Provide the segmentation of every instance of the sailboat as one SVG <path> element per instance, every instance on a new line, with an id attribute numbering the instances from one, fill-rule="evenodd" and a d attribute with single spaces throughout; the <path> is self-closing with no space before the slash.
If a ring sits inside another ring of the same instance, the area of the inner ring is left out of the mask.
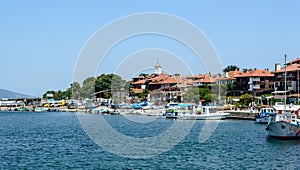
<path id="1" fill-rule="evenodd" d="M 287 109 L 286 100 L 286 73 L 286 54 L 285 56 L 285 89 L 284 108 L 282 114 L 279 113 L 271 116 L 269 116 L 269 121 L 266 127 L 266 131 L 267 131 L 269 137 L 281 139 L 300 139 L 300 119 L 298 119 L 299 111 L 300 110 L 295 110 L 297 111 Z"/>

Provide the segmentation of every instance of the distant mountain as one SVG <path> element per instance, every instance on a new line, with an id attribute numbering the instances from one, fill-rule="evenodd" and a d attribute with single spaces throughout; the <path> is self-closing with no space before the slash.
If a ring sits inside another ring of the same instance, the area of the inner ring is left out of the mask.
<path id="1" fill-rule="evenodd" d="M 0 99 L 3 98 L 13 99 L 24 98 L 35 98 L 35 97 L 27 95 L 14 92 L 8 90 L 0 89 Z"/>

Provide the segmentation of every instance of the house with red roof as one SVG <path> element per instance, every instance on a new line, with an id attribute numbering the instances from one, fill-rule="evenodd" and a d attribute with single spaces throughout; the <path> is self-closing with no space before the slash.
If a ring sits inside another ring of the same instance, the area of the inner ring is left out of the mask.
<path id="1" fill-rule="evenodd" d="M 286 67 L 280 67 L 280 64 L 275 64 L 275 69 L 274 73 L 275 77 L 275 82 L 274 93 L 276 98 L 284 98 L 285 88 L 285 70 L 287 74 L 286 77 L 286 92 L 288 96 L 289 97 L 293 98 L 297 98 L 300 97 L 299 94 L 300 87 L 299 83 L 300 77 L 300 58 L 298 58 L 296 59 L 291 61 L 287 63 L 286 62 Z"/>
<path id="2" fill-rule="evenodd" d="M 234 76 L 235 80 L 235 90 L 233 90 L 235 95 L 239 96 L 246 93 L 252 94 L 255 96 L 259 96 L 265 94 L 269 94 L 274 91 L 274 74 L 269 71 L 268 69 L 260 70 L 255 69 L 253 69 L 248 70 L 243 70 L 245 71 L 239 73 Z"/>

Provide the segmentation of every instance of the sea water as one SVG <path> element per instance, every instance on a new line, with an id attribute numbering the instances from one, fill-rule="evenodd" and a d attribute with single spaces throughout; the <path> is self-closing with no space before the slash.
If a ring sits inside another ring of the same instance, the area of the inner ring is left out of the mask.
<path id="1" fill-rule="evenodd" d="M 166 151 L 155 156 L 144 158 L 130 158 L 111 153 L 91 140 L 82 127 L 75 113 L 61 112 L 63 113 L 53 112 L 38 113 L 32 112 L 0 112 L 0 169 L 93 169 L 218 169 L 222 168 L 229 169 L 300 169 L 300 140 L 284 141 L 266 138 L 265 125 L 256 124 L 252 121 L 238 120 L 222 120 L 209 138 L 202 143 L 199 143 L 199 134 L 204 125 L 205 121 L 195 121 L 188 134 L 178 144 Z M 139 123 L 126 119 L 126 117 L 118 115 L 86 115 L 84 114 L 80 116 L 103 116 L 107 123 L 119 133 L 136 138 L 144 138 L 156 136 L 168 129 L 174 122 L 179 120 L 167 120 L 163 117 L 156 117 L 155 120 L 147 123 Z M 127 146 L 129 151 L 135 146 Z M 159 146 L 160 142 L 155 145 Z"/>

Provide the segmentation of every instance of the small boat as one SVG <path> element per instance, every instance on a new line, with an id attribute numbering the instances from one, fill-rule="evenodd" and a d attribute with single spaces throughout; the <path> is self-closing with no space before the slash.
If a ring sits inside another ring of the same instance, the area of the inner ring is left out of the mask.
<path id="1" fill-rule="evenodd" d="M 35 109 L 34 107 L 34 112 L 45 112 L 49 111 L 49 108 L 41 107 L 36 107 Z"/>
<path id="2" fill-rule="evenodd" d="M 293 113 L 285 113 L 283 114 L 277 114 L 274 116 L 270 116 L 268 125 L 266 126 L 266 130 L 268 134 L 269 137 L 281 139 L 300 139 L 300 119 L 297 118 L 297 114 Z"/>
<path id="3" fill-rule="evenodd" d="M 192 111 L 195 109 L 181 110 L 183 109 L 173 108 L 166 110 L 166 118 L 178 119 L 187 120 L 217 120 L 224 119 L 231 113 L 225 113 L 222 111 L 218 111 L 216 107 L 212 106 L 204 106 L 200 105 L 197 110 L 196 113 Z"/>
<path id="4" fill-rule="evenodd" d="M 179 109 L 173 108 L 169 109 L 167 109 L 165 113 L 166 118 L 169 119 L 179 119 L 180 117 L 178 110 Z"/>
<path id="5" fill-rule="evenodd" d="M 269 116 L 271 115 L 275 115 L 275 112 L 273 108 L 262 108 L 260 112 L 256 117 L 256 123 L 267 124 L 269 121 Z"/>
<path id="6" fill-rule="evenodd" d="M 165 115 L 167 119 L 178 119 L 182 117 L 183 115 L 192 113 L 192 109 L 193 105 L 192 104 L 178 103 L 171 103 L 167 105 L 167 108 L 165 112 Z"/>
<path id="7" fill-rule="evenodd" d="M 198 107 L 197 113 L 191 113 L 185 114 L 180 117 L 180 119 L 189 120 L 217 120 L 224 119 L 231 113 L 226 113 L 222 111 L 217 110 L 217 108 L 213 106 L 202 106 Z"/>

